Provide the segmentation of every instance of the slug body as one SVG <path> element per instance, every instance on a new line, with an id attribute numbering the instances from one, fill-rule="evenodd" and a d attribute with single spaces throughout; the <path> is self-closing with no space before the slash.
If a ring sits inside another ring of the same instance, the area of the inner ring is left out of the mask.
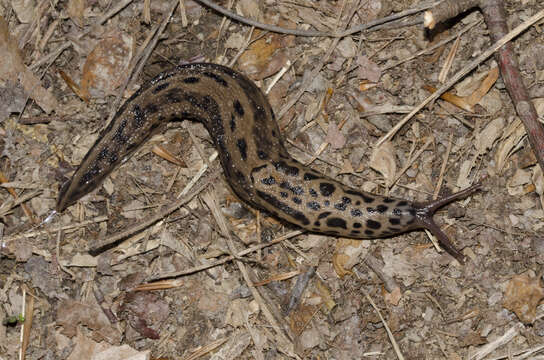
<path id="1" fill-rule="evenodd" d="M 211 135 L 219 154 L 225 177 L 235 193 L 242 199 L 253 206 L 267 211 L 277 217 L 311 231 L 352 238 L 377 238 L 396 234 L 419 228 L 426 228 L 435 234 L 450 253 L 460 260 L 459 255 L 432 219 L 435 209 L 449 202 L 472 193 L 479 187 L 475 186 L 453 195 L 425 205 L 418 205 L 409 201 L 380 196 L 356 190 L 317 172 L 293 159 L 286 150 L 272 110 L 264 94 L 249 79 L 229 68 L 213 64 L 201 63 L 184 65 L 163 73 L 143 86 L 124 104 L 87 154 L 69 182 L 60 189 L 56 210 L 60 212 L 100 185 L 110 172 L 155 133 L 161 130 L 169 121 L 187 119 L 201 122 Z"/>

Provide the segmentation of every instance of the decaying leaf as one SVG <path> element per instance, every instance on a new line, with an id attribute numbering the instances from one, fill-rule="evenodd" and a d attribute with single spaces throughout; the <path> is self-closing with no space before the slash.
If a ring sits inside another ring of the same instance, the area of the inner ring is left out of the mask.
<path id="1" fill-rule="evenodd" d="M 339 277 L 343 277 L 352 273 L 350 269 L 362 260 L 368 250 L 368 246 L 365 246 L 363 241 L 350 239 L 339 239 L 336 244 L 336 250 L 333 257 L 333 264 L 335 271 Z"/>
<path id="2" fill-rule="evenodd" d="M 513 153 L 517 150 L 526 134 L 525 130 L 519 118 L 516 118 L 516 120 L 510 123 L 504 131 L 503 139 L 499 144 L 496 151 L 495 156 L 496 168 L 499 174 L 501 173 L 505 166 L 506 162 Z"/>
<path id="3" fill-rule="evenodd" d="M 58 108 L 58 104 L 54 96 L 46 89 L 42 87 L 39 79 L 24 65 L 23 58 L 16 41 L 9 33 L 8 26 L 4 19 L 0 16 L 0 53 L 2 57 L 0 63 L 0 79 L 8 81 L 14 84 L 20 83 L 25 92 L 47 113 L 51 113 L 54 109 Z"/>
<path id="4" fill-rule="evenodd" d="M 537 307 L 544 298 L 544 291 L 539 277 L 530 278 L 526 273 L 521 275 L 515 276 L 508 282 L 504 297 L 503 306 L 507 309 L 514 312 L 521 321 L 526 324 L 532 324 L 535 320 Z"/>
<path id="5" fill-rule="evenodd" d="M 381 76 L 381 68 L 367 57 L 364 55 L 359 55 L 356 61 L 359 66 L 357 72 L 359 79 L 365 79 L 375 83 L 378 82 Z"/>
<path id="6" fill-rule="evenodd" d="M 84 65 L 81 83 L 81 96 L 85 101 L 91 96 L 101 96 L 112 93 L 123 81 L 126 75 L 126 71 L 133 55 L 133 50 L 134 42 L 132 37 L 124 33 L 115 32 L 106 37 L 99 42 L 87 57 L 86 61 Z"/>
<path id="7" fill-rule="evenodd" d="M 324 142 L 328 142 L 331 146 L 332 149 L 338 149 L 342 148 L 345 144 L 346 140 L 345 137 L 340 131 L 335 123 L 332 122 L 328 124 L 327 131 L 327 135 Z"/>
<path id="8" fill-rule="evenodd" d="M 383 142 L 380 146 L 375 148 L 372 153 L 370 161 L 370 167 L 378 172 L 383 175 L 385 182 L 387 187 L 389 187 L 395 179 L 396 175 L 396 160 L 394 145 L 390 142 Z"/>
<path id="9" fill-rule="evenodd" d="M 285 52 L 282 37 L 277 34 L 271 34 L 253 42 L 248 48 L 240 57 L 239 62 L 239 66 L 243 73 L 255 80 L 261 80 L 279 71 L 286 63 L 288 59 Z M 254 37 L 259 36 L 260 32 L 256 31 Z"/>
<path id="10" fill-rule="evenodd" d="M 505 122 L 504 118 L 500 117 L 493 120 L 479 133 L 475 135 L 476 140 L 475 143 L 476 148 L 479 154 L 484 154 L 487 150 L 491 148 L 493 144 L 503 133 Z"/>

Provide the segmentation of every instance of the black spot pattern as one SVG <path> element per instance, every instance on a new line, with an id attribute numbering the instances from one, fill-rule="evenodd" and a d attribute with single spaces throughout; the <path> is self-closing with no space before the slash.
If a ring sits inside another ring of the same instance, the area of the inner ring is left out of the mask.
<path id="1" fill-rule="evenodd" d="M 369 236 L 373 236 L 374 235 L 374 231 L 372 230 L 367 229 L 367 230 L 364 231 L 365 234 Z"/>
<path id="2" fill-rule="evenodd" d="M 314 224 L 315 227 L 320 227 L 321 225 L 319 221 L 315 221 Z"/>
<path id="3" fill-rule="evenodd" d="M 382 204 L 381 204 L 376 207 L 376 210 L 381 214 L 385 213 L 387 211 L 388 207 Z"/>
<path id="4" fill-rule="evenodd" d="M 274 165 L 276 170 L 281 172 L 289 176 L 298 176 L 299 172 L 299 168 L 295 166 L 289 166 L 286 162 L 282 161 L 277 161 L 279 162 L 274 162 L 273 165 Z"/>
<path id="5" fill-rule="evenodd" d="M 197 83 L 201 80 L 197 77 L 196 77 L 190 76 L 192 77 L 188 77 L 184 79 L 183 80 L 184 83 L 191 84 Z"/>
<path id="6" fill-rule="evenodd" d="M 119 125 L 113 137 L 113 140 L 119 144 L 125 144 L 129 137 L 124 134 L 124 130 L 127 124 L 127 120 L 125 118 Z"/>
<path id="7" fill-rule="evenodd" d="M 303 177 L 303 178 L 305 181 L 309 181 L 321 178 L 315 174 L 311 173 L 305 173 Z"/>
<path id="8" fill-rule="evenodd" d="M 341 218 L 333 217 L 332 218 L 328 218 L 326 224 L 330 227 L 339 227 L 345 229 L 347 229 L 347 225 L 345 220 Z"/>
<path id="9" fill-rule="evenodd" d="M 302 187 L 300 186 L 293 186 L 289 183 L 285 181 L 283 181 L 280 185 L 281 188 L 284 189 L 292 191 L 295 195 L 300 195 L 304 194 L 304 191 Z"/>
<path id="10" fill-rule="evenodd" d="M 371 229 L 379 229 L 381 226 L 382 225 L 378 222 L 370 219 L 366 221 L 366 226 Z"/>
<path id="11" fill-rule="evenodd" d="M 301 199 L 297 197 L 293 197 L 293 199 L 292 199 L 294 203 L 299 204 L 303 203 L 302 202 L 302 201 Z"/>
<path id="12" fill-rule="evenodd" d="M 399 216 L 399 218 L 402 214 L 402 213 L 401 209 L 397 208 L 395 208 L 393 209 L 393 213 L 395 216 Z"/>
<path id="13" fill-rule="evenodd" d="M 341 211 L 345 211 L 347 206 L 347 205 L 351 203 L 351 199 L 346 197 L 342 197 L 342 202 L 334 205 L 335 208 Z"/>
<path id="14" fill-rule="evenodd" d="M 280 196 L 284 197 L 282 198 L 287 198 L 288 197 L 288 193 L 286 192 L 280 192 Z"/>
<path id="15" fill-rule="evenodd" d="M 389 198 L 387 198 L 387 197 L 383 199 L 383 202 L 386 203 L 390 203 L 395 202 L 395 199 Z"/>
<path id="16" fill-rule="evenodd" d="M 243 107 L 239 101 L 237 100 L 235 100 L 233 104 L 234 109 L 239 116 L 241 117 L 243 116 L 245 112 Z"/>
<path id="17" fill-rule="evenodd" d="M 236 122 L 234 114 L 231 114 L 230 126 L 231 132 L 234 132 L 236 128 Z"/>
<path id="18" fill-rule="evenodd" d="M 397 206 L 402 207 L 408 205 L 408 202 L 403 200 L 401 202 L 400 200 L 397 204 Z"/>
<path id="19" fill-rule="evenodd" d="M 172 103 L 179 103 L 183 100 L 181 94 L 181 90 L 176 88 L 172 88 L 166 92 L 165 96 L 167 100 L 167 102 Z"/>
<path id="20" fill-rule="evenodd" d="M 400 223 L 400 219 L 398 218 L 390 218 L 389 221 L 392 225 L 399 225 Z"/>
<path id="21" fill-rule="evenodd" d="M 348 194 L 357 196 L 363 199 L 364 202 L 369 204 L 373 202 L 374 202 L 374 198 L 366 195 L 360 192 L 348 189 L 348 190 L 344 191 Z"/>
<path id="22" fill-rule="evenodd" d="M 138 105 L 134 105 L 132 112 L 134 116 L 133 121 L 133 126 L 137 129 L 141 127 L 142 127 L 145 122 L 145 115 L 140 106 Z"/>
<path id="23" fill-rule="evenodd" d="M 321 207 L 319 203 L 315 201 L 311 201 L 306 204 L 308 208 L 312 210 L 317 211 L 321 209 Z"/>
<path id="24" fill-rule="evenodd" d="M 266 160 L 268 158 L 268 154 L 265 151 L 259 150 L 258 149 L 257 154 L 258 158 L 262 160 Z"/>
<path id="25" fill-rule="evenodd" d="M 261 182 L 266 185 L 270 185 L 268 186 L 275 184 L 275 182 L 276 182 L 274 177 L 272 176 L 270 176 L 270 177 L 262 179 Z"/>
<path id="26" fill-rule="evenodd" d="M 309 219 L 301 212 L 294 209 L 278 199 L 274 196 L 261 191 L 257 191 L 257 195 L 272 206 L 278 209 L 286 214 L 290 216 L 298 222 L 305 226 L 309 225 L 310 223 Z"/>
<path id="27" fill-rule="evenodd" d="M 237 140 L 237 146 L 240 152 L 241 158 L 241 159 L 245 161 L 247 158 L 247 144 L 245 140 L 241 138 Z"/>
<path id="28" fill-rule="evenodd" d="M 362 212 L 358 209 L 352 209 L 351 211 L 351 215 L 354 217 L 358 217 L 362 216 Z"/>
<path id="29" fill-rule="evenodd" d="M 169 87 L 170 83 L 166 82 L 165 82 L 161 84 L 160 84 L 153 89 L 152 92 L 154 94 L 156 94 L 160 92 L 168 87 Z"/>
<path id="30" fill-rule="evenodd" d="M 358 222 L 355 222 L 353 225 L 354 228 L 361 228 L 362 226 L 362 224 Z"/>
<path id="31" fill-rule="evenodd" d="M 145 110 L 145 114 L 150 115 L 157 113 L 158 111 L 159 110 L 157 105 L 156 104 L 150 103 L 151 104 L 147 104 L 144 110 Z M 135 117 L 136 119 L 136 115 L 135 113 Z"/>
<path id="32" fill-rule="evenodd" d="M 320 192 L 322 196 L 326 196 L 327 197 L 331 196 L 334 192 L 335 191 L 335 187 L 333 184 L 329 183 L 320 183 Z"/>
<path id="33" fill-rule="evenodd" d="M 318 219 L 322 219 L 327 217 L 332 213 L 330 212 L 324 212 L 320 214 L 319 213 Z"/>
<path id="34" fill-rule="evenodd" d="M 212 79 L 222 86 L 224 87 L 228 87 L 228 85 L 226 81 L 219 75 L 215 73 L 211 72 L 203 72 L 202 74 L 207 77 Z"/>
<path id="35" fill-rule="evenodd" d="M 310 195 L 315 198 L 316 197 L 318 197 L 318 195 L 316 191 L 312 188 L 310 188 L 309 191 Z"/>

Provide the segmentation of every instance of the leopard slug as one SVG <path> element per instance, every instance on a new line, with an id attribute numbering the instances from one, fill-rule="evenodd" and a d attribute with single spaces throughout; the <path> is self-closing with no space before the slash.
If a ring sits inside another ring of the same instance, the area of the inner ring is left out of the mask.
<path id="1" fill-rule="evenodd" d="M 450 254 L 462 262 L 463 258 L 432 219 L 436 209 L 450 202 L 469 195 L 478 189 L 480 185 L 475 185 L 452 195 L 424 204 L 371 194 L 354 189 L 319 173 L 293 159 L 286 150 L 273 112 L 265 96 L 251 80 L 229 68 L 210 63 L 195 63 L 181 66 L 161 74 L 143 86 L 125 102 L 84 158 L 72 178 L 60 188 L 56 212 L 61 212 L 100 185 L 110 172 L 154 134 L 161 130 L 169 121 L 187 119 L 200 122 L 206 127 L 217 149 L 226 179 L 237 196 L 252 206 L 266 211 L 279 218 L 313 232 L 353 238 L 377 238 L 389 236 L 420 228 L 430 230 Z"/>

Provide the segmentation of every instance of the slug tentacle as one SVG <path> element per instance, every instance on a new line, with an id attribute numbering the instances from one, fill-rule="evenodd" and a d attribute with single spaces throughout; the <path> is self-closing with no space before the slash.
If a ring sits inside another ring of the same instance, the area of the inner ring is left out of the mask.
<path id="1" fill-rule="evenodd" d="M 275 216 L 313 232 L 355 238 L 376 238 L 393 235 L 419 228 L 426 228 L 435 234 L 449 253 L 461 260 L 460 255 L 432 220 L 432 215 L 437 208 L 475 191 L 477 186 L 424 205 L 416 205 L 409 201 L 376 195 L 351 188 L 296 161 L 287 152 L 271 108 L 265 96 L 251 80 L 229 68 L 214 64 L 200 63 L 184 65 L 163 73 L 145 84 L 123 104 L 111 122 L 88 152 L 71 179 L 60 189 L 56 209 L 59 213 L 82 197 L 98 187 L 105 178 L 155 133 L 159 132 L 169 121 L 186 119 L 201 122 L 207 129 L 218 151 L 225 177 L 234 192 L 244 201 Z"/>
<path id="2" fill-rule="evenodd" d="M 415 203 L 414 206 L 416 210 L 416 219 L 415 224 L 419 227 L 429 230 L 438 240 L 440 244 L 449 254 L 455 258 L 462 264 L 464 264 L 464 255 L 459 252 L 453 245 L 447 236 L 433 220 L 433 216 L 439 208 L 452 202 L 469 196 L 475 192 L 480 190 L 482 186 L 479 182 L 465 189 L 438 199 L 421 204 Z"/>

